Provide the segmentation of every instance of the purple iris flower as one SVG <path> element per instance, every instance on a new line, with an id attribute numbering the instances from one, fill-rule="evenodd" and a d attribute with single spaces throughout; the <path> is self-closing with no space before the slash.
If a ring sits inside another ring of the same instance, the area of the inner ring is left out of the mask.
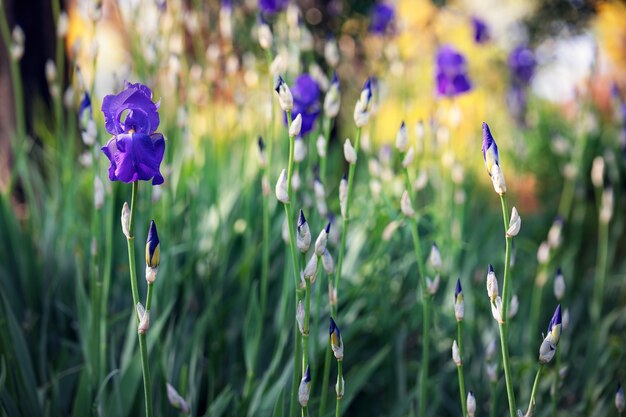
<path id="1" fill-rule="evenodd" d="M 315 122 L 320 112 L 319 98 L 320 94 L 320 90 L 316 81 L 308 74 L 302 74 L 296 78 L 291 88 L 291 92 L 293 97 L 293 102 L 292 117 L 296 117 L 299 113 L 302 118 L 302 125 L 300 135 L 303 136 L 312 130 Z M 285 120 L 286 123 L 286 115 Z"/>
<path id="2" fill-rule="evenodd" d="M 474 39 L 475 43 L 480 44 L 487 43 L 490 39 L 490 33 L 489 28 L 485 22 L 485 21 L 475 16 L 471 19 L 474 32 Z"/>
<path id="3" fill-rule="evenodd" d="M 471 82 L 467 74 L 467 64 L 464 56 L 450 45 L 444 45 L 439 48 L 436 58 L 436 75 L 437 91 L 438 95 L 452 97 L 469 91 L 472 87 Z"/>
<path id="4" fill-rule="evenodd" d="M 164 180 L 160 172 L 160 166 L 164 154 L 165 142 L 162 134 L 155 132 L 160 122 L 158 112 L 159 103 L 152 102 L 152 91 L 146 86 L 139 83 L 134 84 L 126 82 L 124 90 L 116 95 L 108 95 L 103 99 L 102 108 L 104 115 L 106 129 L 113 137 L 101 149 L 110 161 L 109 172 L 109 180 L 129 183 L 141 180 L 145 181 L 152 180 L 153 185 L 162 184 Z"/>
<path id="5" fill-rule="evenodd" d="M 374 34 L 383 35 L 393 31 L 393 27 L 395 12 L 393 6 L 381 2 L 373 7 L 370 13 L 370 20 L 369 31 Z"/>
<path id="6" fill-rule="evenodd" d="M 536 61 L 534 53 L 528 48 L 524 46 L 519 46 L 510 53 L 508 60 L 508 64 L 514 81 L 524 85 L 528 84 L 533 76 L 536 66 Z"/>
<path id="7" fill-rule="evenodd" d="M 265 14 L 274 14 L 283 11 L 287 6 L 289 0 L 258 0 L 258 6 L 261 12 Z"/>

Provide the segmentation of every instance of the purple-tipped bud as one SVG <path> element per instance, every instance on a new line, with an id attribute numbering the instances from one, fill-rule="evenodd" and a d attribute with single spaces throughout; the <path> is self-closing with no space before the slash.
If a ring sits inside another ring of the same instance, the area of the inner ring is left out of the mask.
<path id="1" fill-rule="evenodd" d="M 499 165 L 499 157 L 497 145 L 490 131 L 489 126 L 484 121 L 482 124 L 482 135 L 483 139 L 482 146 L 482 151 L 485 165 L 489 175 L 492 176 L 492 170 L 494 165 Z"/>
<path id="2" fill-rule="evenodd" d="M 548 330 L 549 334 L 552 336 L 552 343 L 556 346 L 559 342 L 562 330 L 562 324 L 561 305 L 559 304 L 556 309 L 550 322 Z"/>
<path id="3" fill-rule="evenodd" d="M 310 394 L 311 375 L 310 374 L 310 366 L 307 367 L 301 381 L 298 392 L 298 400 L 302 407 L 306 407 L 308 403 Z"/>
<path id="4" fill-rule="evenodd" d="M 455 292 L 454 299 L 456 303 L 460 295 L 462 298 L 462 288 L 460 280 L 460 277 L 458 277 L 455 289 Z"/>
<path id="5" fill-rule="evenodd" d="M 462 321 L 464 316 L 464 303 L 462 289 L 460 281 L 460 277 L 458 277 L 455 289 L 455 299 L 454 304 L 455 314 L 457 321 Z"/>
<path id="6" fill-rule="evenodd" d="M 331 226 L 331 222 L 329 221 L 326 226 L 325 229 L 326 233 L 329 234 L 330 232 Z"/>
<path id="7" fill-rule="evenodd" d="M 330 330 L 329 328 L 331 348 L 337 360 L 342 360 L 344 355 L 343 350 L 343 344 L 341 335 L 340 331 L 333 318 L 331 316 L 330 321 Z"/>
<path id="8" fill-rule="evenodd" d="M 146 243 L 146 263 L 149 267 L 154 268 L 158 267 L 160 260 L 160 244 L 157 229 L 154 220 L 152 220 L 150 226 L 148 235 Z"/>
<path id="9" fill-rule="evenodd" d="M 307 252 L 310 246 L 311 242 L 311 235 L 309 226 L 301 208 L 300 210 L 298 219 L 297 230 L 297 241 L 296 241 L 298 249 L 303 253 Z"/>
<path id="10" fill-rule="evenodd" d="M 618 382 L 617 387 L 615 398 L 615 404 L 616 408 L 620 414 L 623 413 L 623 412 L 626 407 L 626 403 L 623 390 L 621 383 Z"/>

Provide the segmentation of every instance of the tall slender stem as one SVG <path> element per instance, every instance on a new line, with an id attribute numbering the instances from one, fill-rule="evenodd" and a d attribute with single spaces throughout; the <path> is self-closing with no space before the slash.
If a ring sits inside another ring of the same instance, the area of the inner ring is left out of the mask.
<path id="1" fill-rule="evenodd" d="M 541 364 L 540 365 L 536 374 L 533 386 L 529 403 L 528 410 L 530 410 L 534 408 L 535 402 L 536 391 L 539 384 L 540 378 L 541 373 L 545 365 Z"/>
<path id="2" fill-rule="evenodd" d="M 511 417 L 515 417 L 516 410 L 514 392 L 513 393 L 512 379 L 510 369 L 509 359 L 508 344 L 506 340 L 506 328 L 504 323 L 499 323 L 499 329 L 504 372 L 505 372 L 505 379 L 510 415 Z"/>
<path id="3" fill-rule="evenodd" d="M 136 320 L 139 324 L 139 317 L 136 311 L 136 307 L 139 302 L 139 298 L 136 271 L 134 241 L 134 220 L 136 203 L 136 199 L 138 188 L 138 180 L 132 183 L 132 190 L 129 225 L 129 236 L 127 240 L 129 261 L 130 276 L 133 301 L 133 307 Z M 146 417 L 152 417 L 153 413 L 151 394 L 151 389 L 147 347 L 146 334 L 139 334 L 140 354 L 141 358 L 144 388 L 146 413 Z M 151 295 L 150 286 L 148 289 L 148 295 Z"/>
<path id="4" fill-rule="evenodd" d="M 457 333 L 459 356 L 461 360 L 460 364 L 457 367 L 459 383 L 460 398 L 462 407 L 462 416 L 467 416 L 466 394 L 465 389 L 463 369 L 463 353 L 462 330 L 462 320 L 457 321 Z"/>

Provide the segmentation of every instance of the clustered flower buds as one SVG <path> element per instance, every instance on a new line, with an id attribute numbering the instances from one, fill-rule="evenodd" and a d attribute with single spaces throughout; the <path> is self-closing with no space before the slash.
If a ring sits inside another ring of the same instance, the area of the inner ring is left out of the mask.
<path id="1" fill-rule="evenodd" d="M 548 332 L 540 346 L 539 353 L 539 361 L 544 364 L 550 362 L 554 356 L 561 336 L 562 328 L 561 307 L 559 303 L 549 324 Z"/>

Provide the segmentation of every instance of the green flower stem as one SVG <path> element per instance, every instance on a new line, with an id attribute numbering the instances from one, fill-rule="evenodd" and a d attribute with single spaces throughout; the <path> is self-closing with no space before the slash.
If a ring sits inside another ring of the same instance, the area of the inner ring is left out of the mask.
<path id="1" fill-rule="evenodd" d="M 553 384 L 552 391 L 553 392 L 552 399 L 552 414 L 551 412 L 552 417 L 556 417 L 558 412 L 558 407 L 557 409 L 558 401 L 558 389 L 561 379 L 560 371 L 561 367 L 561 353 L 560 355 L 561 350 L 557 347 L 555 361 L 556 361 L 555 365 L 556 373 Z"/>
<path id="2" fill-rule="evenodd" d="M 343 260 L 345 251 L 347 231 L 350 219 L 350 207 L 354 177 L 356 168 L 356 162 L 349 165 L 348 181 L 345 212 L 345 218 L 343 219 L 341 240 L 336 272 L 334 280 L 334 290 L 338 291 L 339 282 L 342 272 Z M 357 134 L 354 148 L 357 155 L 358 155 L 362 129 L 360 126 L 357 130 Z M 336 317 L 337 309 L 337 303 L 331 306 L 332 316 Z"/>
<path id="3" fill-rule="evenodd" d="M 328 118 L 325 116 L 322 123 L 324 128 L 323 134 L 325 139 L 325 149 L 324 156 L 320 156 L 320 179 L 322 184 L 326 185 L 326 169 L 328 156 L 328 146 L 330 134 L 331 126 L 332 128 L 333 119 Z"/>
<path id="4" fill-rule="evenodd" d="M 494 417 L 496 416 L 497 406 L 497 382 L 492 382 L 491 385 L 491 404 L 489 417 Z"/>
<path id="5" fill-rule="evenodd" d="M 137 193 L 138 189 L 138 180 L 132 183 L 132 192 L 129 225 L 129 238 L 127 239 L 131 287 L 133 299 L 133 309 L 137 322 L 139 322 L 139 318 L 137 314 L 136 307 L 139 299 L 135 261 L 134 236 L 134 219 Z M 139 334 L 140 355 L 141 357 L 145 399 L 146 413 L 146 417 L 152 417 L 153 413 L 152 404 L 150 379 L 148 359 L 147 343 L 145 334 Z M 151 292 L 149 287 L 148 291 L 149 297 Z"/>
<path id="6" fill-rule="evenodd" d="M 302 417 L 308 417 L 309 415 L 308 406 L 304 406 L 303 408 L 302 406 Z"/>
<path id="7" fill-rule="evenodd" d="M 330 343 L 326 343 L 326 348 L 323 374 L 321 395 L 320 404 L 319 417 L 324 417 L 326 408 L 328 393 L 328 388 L 330 373 L 331 351 Z M 331 278 L 329 275 L 329 291 L 332 291 L 332 285 L 330 282 Z"/>
<path id="8" fill-rule="evenodd" d="M 343 391 L 343 381 L 342 360 L 337 360 L 338 369 L 337 384 L 337 392 L 340 393 Z M 341 403 L 342 397 L 338 393 L 337 397 L 336 406 L 335 417 L 339 417 L 341 414 Z"/>
<path id="9" fill-rule="evenodd" d="M 311 285 L 311 281 L 310 277 L 305 279 L 306 288 L 305 291 L 305 314 L 303 326 L 302 341 L 302 370 L 304 373 L 309 364 L 308 347 L 310 324 L 309 326 L 310 314 L 310 301 Z M 309 417 L 308 407 L 302 407 L 302 417 Z M 316 275 L 319 270 L 321 259 L 318 255 L 317 260 Z"/>
<path id="10" fill-rule="evenodd" d="M 299 297 L 299 292 L 298 288 L 299 282 L 299 265 L 296 246 L 295 229 L 293 222 L 292 200 L 292 190 L 291 181 L 293 172 L 294 158 L 294 151 L 295 137 L 289 135 L 289 155 L 288 166 L 287 191 L 289 202 L 284 204 L 289 233 L 291 254 L 294 274 L 295 306 L 295 311 L 297 314 L 297 305 Z M 297 324 L 294 329 L 294 347 L 294 363 L 292 387 L 292 401 L 290 407 L 290 417 L 295 416 L 296 409 L 296 405 L 298 401 L 298 377 L 301 373 L 301 369 L 299 369 L 300 361 L 301 342 L 300 338 L 300 334 Z M 292 122 L 291 111 L 287 111 L 288 128 Z"/>
<path id="11" fill-rule="evenodd" d="M 544 364 L 540 364 L 536 374 L 533 386 L 529 403 L 528 410 L 530 410 L 534 407 L 537 388 L 539 384 L 541 373 L 544 367 Z"/>
<path id="12" fill-rule="evenodd" d="M 465 389 L 463 369 L 463 353 L 462 330 L 462 320 L 457 322 L 457 329 L 458 337 L 457 335 L 458 343 L 459 356 L 461 359 L 461 363 L 457 367 L 459 383 L 460 396 L 463 416 L 467 416 L 466 394 Z"/>
<path id="13" fill-rule="evenodd" d="M 607 268 L 609 233 L 609 223 L 599 220 L 598 235 L 597 261 L 596 268 L 596 278 L 594 282 L 593 297 L 590 311 L 592 323 L 598 325 L 601 316 Z"/>
<path id="14" fill-rule="evenodd" d="M 511 242 L 512 238 L 507 236 L 506 238 L 505 259 L 503 284 L 502 303 L 502 317 L 503 323 L 499 323 L 500 336 L 502 357 L 502 361 L 505 374 L 505 378 L 510 415 L 511 417 L 515 417 L 516 410 L 515 399 L 512 383 L 512 378 L 510 368 L 510 362 L 507 338 L 508 332 L 508 306 L 510 297 L 509 293 L 510 289 L 510 272 Z M 507 203 L 505 194 L 500 195 L 505 233 L 508 228 L 509 222 Z"/>

